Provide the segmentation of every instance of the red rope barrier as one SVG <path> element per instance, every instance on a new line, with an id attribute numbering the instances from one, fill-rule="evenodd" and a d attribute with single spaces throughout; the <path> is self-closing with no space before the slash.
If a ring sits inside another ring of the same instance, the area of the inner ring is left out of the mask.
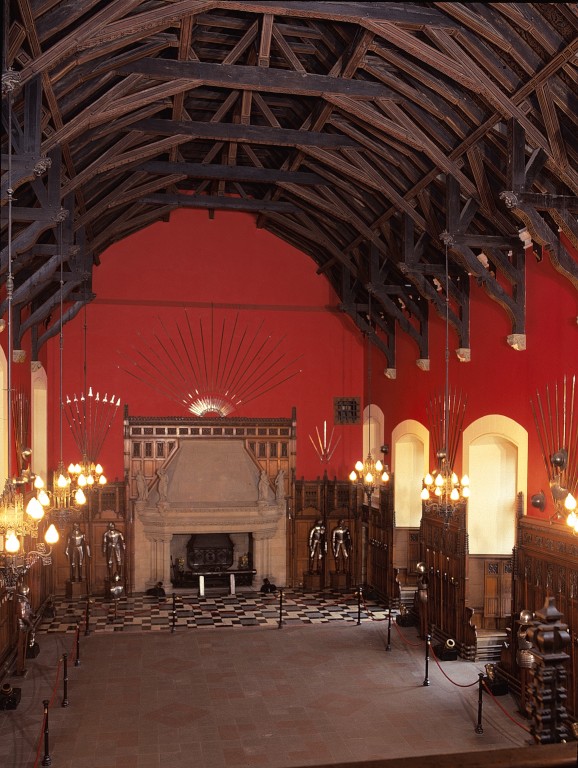
<path id="1" fill-rule="evenodd" d="M 482 680 L 482 684 L 485 689 L 490 695 L 492 699 L 495 703 L 510 720 L 519 727 L 526 731 L 527 733 L 531 733 L 531 730 L 511 716 L 498 701 L 488 686 L 485 680 Z"/>
<path id="2" fill-rule="evenodd" d="M 473 683 L 467 684 L 460 684 L 451 679 L 445 672 L 440 665 L 438 658 L 434 651 L 433 646 L 430 645 L 430 649 L 433 657 L 438 667 L 446 679 L 450 682 L 457 687 L 464 688 L 468 688 L 478 684 L 480 682 L 476 679 Z"/>
<path id="3" fill-rule="evenodd" d="M 411 642 L 405 637 L 401 631 L 397 622 L 392 622 L 396 628 L 397 631 L 400 636 L 407 645 L 414 647 L 420 647 L 421 643 L 415 643 Z"/>
<path id="4" fill-rule="evenodd" d="M 55 682 L 54 684 L 49 706 L 52 706 L 53 701 L 56 694 L 58 684 L 60 675 L 60 671 L 62 663 L 62 657 L 60 657 L 58 663 L 56 674 Z"/>
<path id="5" fill-rule="evenodd" d="M 364 609 L 367 614 L 372 621 L 380 622 L 387 621 L 387 617 L 381 618 L 383 619 L 376 618 L 368 607 L 363 596 L 363 594 L 361 594 L 361 601 L 363 604 Z"/>

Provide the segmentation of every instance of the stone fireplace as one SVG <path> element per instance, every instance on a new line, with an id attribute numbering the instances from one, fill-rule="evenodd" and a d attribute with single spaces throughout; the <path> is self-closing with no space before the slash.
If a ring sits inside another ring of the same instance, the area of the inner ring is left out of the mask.
<path id="1" fill-rule="evenodd" d="M 279 584 L 286 583 L 286 532 L 288 484 L 291 469 L 289 443 L 293 432 L 290 420 L 276 420 L 264 427 L 237 422 L 225 432 L 222 420 L 210 423 L 200 420 L 178 420 L 179 427 L 172 427 L 173 419 L 162 420 L 163 427 L 156 426 L 156 420 L 137 420 L 128 422 L 129 484 L 133 505 L 134 553 L 133 573 L 134 591 L 143 591 L 160 580 L 169 588 L 174 578 L 175 564 L 190 572 L 203 565 L 201 561 L 191 562 L 190 542 L 213 542 L 215 557 L 220 558 L 219 544 L 228 540 L 231 545 L 231 556 L 221 564 L 224 572 L 245 567 L 254 572 L 253 586 L 257 589 L 265 576 Z"/>

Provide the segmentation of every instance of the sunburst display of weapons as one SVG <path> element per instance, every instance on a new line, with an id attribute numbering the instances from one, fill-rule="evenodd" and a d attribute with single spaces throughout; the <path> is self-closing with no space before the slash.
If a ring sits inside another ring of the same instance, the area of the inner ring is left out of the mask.
<path id="1" fill-rule="evenodd" d="M 196 416 L 228 416 L 242 404 L 247 404 L 297 375 L 302 370 L 295 367 L 299 357 L 289 360 L 281 348 L 284 337 L 276 341 L 264 331 L 264 320 L 254 330 L 240 327 L 238 311 L 233 318 L 224 317 L 218 328 L 211 309 L 210 328 L 205 327 L 202 317 L 193 322 L 186 308 L 176 321 L 174 329 L 170 329 L 158 318 L 159 328 L 148 340 L 140 333 L 140 347 L 132 346 L 136 359 L 128 360 L 130 367 L 119 366 L 135 378 L 180 405 Z"/>
<path id="2" fill-rule="evenodd" d="M 576 375 L 569 380 L 565 375 L 560 386 L 557 381 L 552 388 L 547 384 L 543 397 L 537 390 L 535 402 L 530 401 L 538 438 L 555 510 L 550 519 L 566 519 L 569 525 L 578 533 L 578 521 L 576 513 L 576 498 L 578 494 L 578 425 L 575 419 L 576 385 Z M 532 496 L 531 503 L 536 507 L 543 510 L 546 505 L 544 493 L 540 491 Z"/>

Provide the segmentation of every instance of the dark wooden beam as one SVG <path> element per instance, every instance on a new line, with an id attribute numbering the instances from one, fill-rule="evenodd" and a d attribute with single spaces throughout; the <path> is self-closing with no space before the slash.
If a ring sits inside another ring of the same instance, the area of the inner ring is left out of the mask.
<path id="1" fill-rule="evenodd" d="M 297 72 L 278 68 L 271 68 L 170 60 L 157 58 L 145 58 L 122 66 L 117 70 L 122 74 L 141 74 L 151 78 L 171 81 L 176 80 L 190 79 L 196 87 L 203 85 L 239 90 L 295 94 L 306 96 L 321 97 L 327 94 L 338 95 L 345 94 L 351 98 L 374 99 L 379 98 L 400 100 L 400 95 L 377 82 L 355 79 L 343 79 L 335 77 Z"/>
<path id="2" fill-rule="evenodd" d="M 539 211 L 554 210 L 571 213 L 578 214 L 578 197 L 569 195 L 543 194 L 527 192 L 520 192 L 517 196 L 520 203 L 528 205 L 534 209 Z"/>
<path id="3" fill-rule="evenodd" d="M 292 183 L 312 186 L 326 183 L 325 179 L 316 173 L 260 168 L 251 166 L 231 165 L 159 161 L 150 161 L 138 166 L 134 166 L 133 170 L 143 170 L 151 173 L 166 174 L 180 174 L 192 178 L 196 178 L 269 184 L 280 182 Z"/>
<path id="4" fill-rule="evenodd" d="M 278 213 L 297 213 L 299 208 L 292 203 L 239 198 L 202 195 L 154 194 L 141 198 L 138 202 L 144 204 L 151 204 L 165 206 L 169 205 L 180 207 L 219 210 L 229 210 L 255 212 L 261 212 L 274 211 Z"/>
<path id="5" fill-rule="evenodd" d="M 258 126 L 239 125 L 228 123 L 211 123 L 164 120 L 152 118 L 131 124 L 129 129 L 140 131 L 144 133 L 168 136 L 175 136 L 180 135 L 219 141 L 236 141 L 241 143 L 296 147 L 309 145 L 329 147 L 359 147 L 358 143 L 345 136 L 335 133 L 323 133 Z"/>

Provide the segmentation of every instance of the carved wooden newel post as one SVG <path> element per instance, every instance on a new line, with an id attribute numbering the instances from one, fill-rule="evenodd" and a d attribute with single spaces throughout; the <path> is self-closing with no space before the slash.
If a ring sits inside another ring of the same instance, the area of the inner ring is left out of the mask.
<path id="1" fill-rule="evenodd" d="M 567 673 L 564 665 L 570 658 L 564 649 L 571 643 L 567 625 L 561 622 L 562 615 L 555 606 L 553 597 L 548 597 L 542 610 L 535 612 L 536 620 L 528 630 L 527 637 L 532 643 L 532 653 L 536 662 L 530 674 L 530 708 L 533 721 L 532 734 L 538 743 L 557 743 L 572 739 L 569 724 L 569 719 L 565 704 L 567 696 L 566 685 Z"/>

